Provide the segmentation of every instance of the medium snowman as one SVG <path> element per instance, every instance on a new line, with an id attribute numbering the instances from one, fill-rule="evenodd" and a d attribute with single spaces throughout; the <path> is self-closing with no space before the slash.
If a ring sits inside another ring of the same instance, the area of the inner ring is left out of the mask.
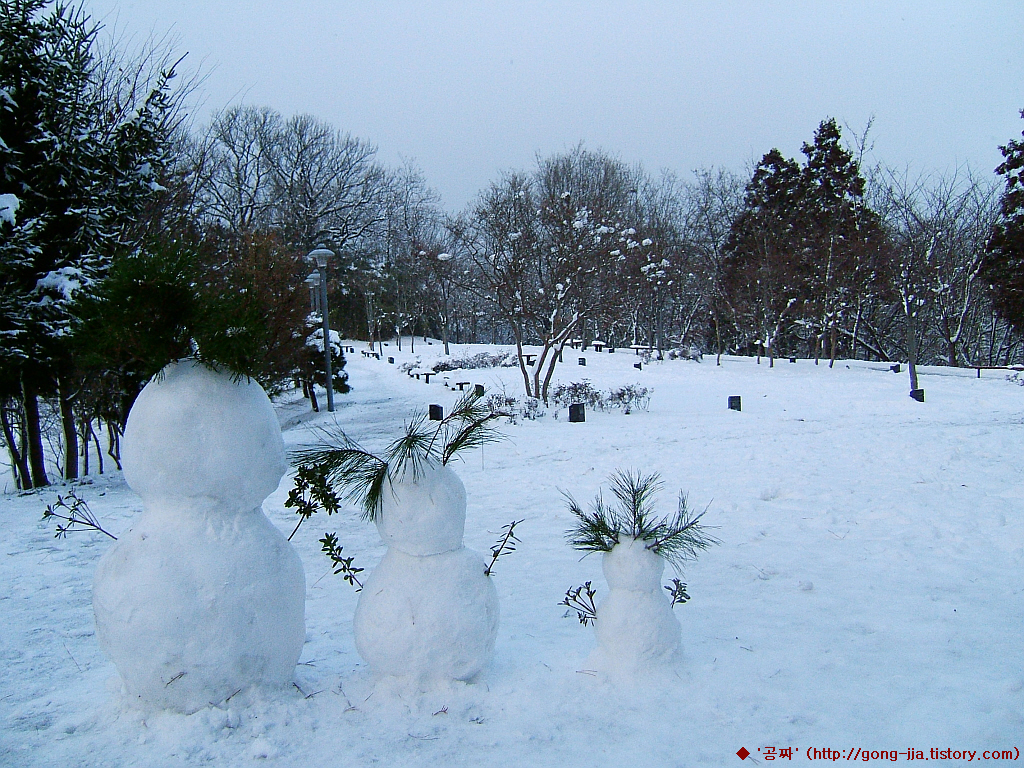
<path id="1" fill-rule="evenodd" d="M 421 685 L 430 681 L 471 680 L 484 668 L 493 653 L 499 618 L 498 596 L 480 555 L 464 547 L 463 540 L 466 515 L 466 493 L 462 482 L 452 469 L 438 461 L 428 460 L 418 464 L 407 463 L 388 477 L 374 519 L 387 551 L 362 588 L 354 619 L 355 643 L 360 656 L 379 674 L 409 679 Z"/>
<path id="2" fill-rule="evenodd" d="M 602 567 L 609 589 L 607 596 L 598 604 L 594 628 L 599 647 L 592 660 L 598 666 L 633 672 L 672 660 L 679 652 L 681 644 L 681 626 L 673 611 L 671 602 L 661 585 L 666 563 L 665 559 L 648 547 L 650 543 L 639 538 L 624 537 L 602 556 Z"/>
<path id="3" fill-rule="evenodd" d="M 99 644 L 118 669 L 128 694 L 144 705 L 187 713 L 222 702 L 251 685 L 286 685 L 291 679 L 304 642 L 305 577 L 298 554 L 262 512 L 262 501 L 276 489 L 287 467 L 279 424 L 267 395 L 255 380 L 239 380 L 190 360 L 170 364 L 143 389 L 131 410 L 124 435 L 123 466 L 126 482 L 142 498 L 143 512 L 128 531 L 100 561 L 94 579 L 93 602 Z"/>
<path id="4" fill-rule="evenodd" d="M 618 471 L 611 476 L 611 490 L 617 504 L 606 504 L 600 493 L 587 511 L 567 494 L 569 510 L 577 522 L 567 533 L 571 546 L 588 553 L 602 552 L 602 567 L 609 589 L 607 596 L 593 609 L 593 594 L 588 585 L 568 592 L 564 604 L 576 609 L 582 623 L 593 620 L 598 646 L 590 660 L 593 665 L 607 672 L 632 675 L 656 668 L 678 657 L 681 646 L 681 626 L 673 612 L 674 603 L 686 600 L 685 586 L 675 579 L 676 589 L 661 587 L 666 563 L 680 570 L 684 562 L 696 558 L 698 552 L 717 542 L 700 523 L 703 513 L 691 515 L 681 494 L 676 515 L 662 518 L 654 515 L 651 505 L 654 497 L 663 486 L 657 473 L 646 475 L 631 471 Z"/>

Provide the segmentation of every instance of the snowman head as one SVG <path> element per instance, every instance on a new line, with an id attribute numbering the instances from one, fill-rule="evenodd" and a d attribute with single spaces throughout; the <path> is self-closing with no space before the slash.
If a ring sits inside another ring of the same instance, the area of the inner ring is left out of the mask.
<path id="1" fill-rule="evenodd" d="M 658 592 L 665 567 L 665 559 L 646 547 L 649 542 L 624 536 L 612 549 L 603 555 L 602 566 L 609 588 L 643 592 L 652 591 Z"/>
<path id="2" fill-rule="evenodd" d="M 391 477 L 383 492 L 381 507 L 376 517 L 376 525 L 385 544 L 407 554 L 419 556 L 433 555 L 460 549 L 463 545 L 466 511 L 466 493 L 463 483 L 451 469 L 439 463 L 424 463 L 414 469 L 408 464 Z"/>
<path id="3" fill-rule="evenodd" d="M 122 463 L 126 480 L 146 504 L 206 499 L 228 508 L 248 510 L 258 506 L 276 489 L 287 467 L 280 427 L 268 397 L 256 381 L 245 379 L 234 381 L 228 373 L 214 371 L 194 361 L 186 360 L 170 364 L 142 390 L 131 409 L 125 431 Z"/>

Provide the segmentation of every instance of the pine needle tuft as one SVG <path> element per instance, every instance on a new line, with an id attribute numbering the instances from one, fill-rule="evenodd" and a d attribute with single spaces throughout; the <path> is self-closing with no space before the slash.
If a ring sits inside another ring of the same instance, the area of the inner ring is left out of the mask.
<path id="1" fill-rule="evenodd" d="M 700 522 L 706 510 L 695 515 L 688 509 L 686 497 L 680 492 L 676 514 L 670 517 L 656 517 L 653 507 L 654 498 L 664 485 L 657 473 L 646 475 L 632 471 L 617 471 L 610 478 L 612 492 L 618 504 L 607 506 L 600 492 L 588 510 L 584 510 L 571 495 L 565 494 L 569 511 L 576 519 L 576 524 L 566 534 L 571 546 L 585 552 L 609 552 L 623 537 L 645 541 L 646 548 L 663 557 L 679 572 L 686 560 L 695 560 L 701 551 L 718 542 Z"/>
<path id="2" fill-rule="evenodd" d="M 503 439 L 491 422 L 501 415 L 492 413 L 473 390 L 460 398 L 449 415 L 434 427 L 421 416 L 405 424 L 404 434 L 389 445 L 380 457 L 366 450 L 339 428 L 318 428 L 321 444 L 301 448 L 292 453 L 292 461 L 299 466 L 315 466 L 321 469 L 331 483 L 339 488 L 342 498 L 362 507 L 363 517 L 371 522 L 375 521 L 382 507 L 384 489 L 388 481 L 400 478 L 408 471 L 416 478 L 427 467 L 446 464 L 457 455 L 476 447 Z"/>

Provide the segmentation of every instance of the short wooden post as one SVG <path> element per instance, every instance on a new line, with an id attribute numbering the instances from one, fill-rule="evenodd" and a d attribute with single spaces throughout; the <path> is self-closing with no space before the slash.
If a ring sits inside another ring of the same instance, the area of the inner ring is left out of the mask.
<path id="1" fill-rule="evenodd" d="M 474 390 L 476 397 L 483 397 L 485 390 L 484 385 L 480 384 L 476 384 Z"/>
<path id="2" fill-rule="evenodd" d="M 585 357 L 581 357 L 579 358 L 578 359 L 578 365 L 582 366 L 586 366 L 586 359 Z"/>
<path id="3" fill-rule="evenodd" d="M 728 408 L 737 411 L 741 411 L 741 396 L 728 396 Z"/>
<path id="4" fill-rule="evenodd" d="M 443 407 L 439 404 L 429 404 L 429 420 L 434 421 L 443 421 Z"/>
<path id="5" fill-rule="evenodd" d="M 574 423 L 585 422 L 585 405 L 582 403 L 578 403 L 569 405 L 569 422 Z"/>

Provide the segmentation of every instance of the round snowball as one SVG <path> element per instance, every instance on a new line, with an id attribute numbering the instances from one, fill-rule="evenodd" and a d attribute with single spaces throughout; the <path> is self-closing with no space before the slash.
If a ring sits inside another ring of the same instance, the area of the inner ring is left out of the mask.
<path id="1" fill-rule="evenodd" d="M 305 640 L 304 609 L 305 581 L 302 563 L 291 545 L 258 508 L 230 515 L 208 514 L 208 510 L 160 509 L 144 512 L 128 534 L 122 537 L 100 561 L 94 581 L 93 602 L 98 639 L 106 655 L 114 662 L 130 695 L 144 704 L 189 713 L 211 704 L 218 705 L 237 691 L 253 685 L 285 685 L 291 680 Z"/>
<path id="2" fill-rule="evenodd" d="M 377 521 L 378 530 L 385 544 L 406 554 L 420 556 L 433 555 L 462 549 L 466 516 L 466 491 L 461 479 L 448 467 L 438 464 L 428 464 L 414 471 L 409 468 L 385 485 Z"/>
<path id="3" fill-rule="evenodd" d="M 655 592 L 643 592 L 612 589 L 598 607 L 595 625 L 595 632 L 599 645 L 598 665 L 612 671 L 635 673 L 651 666 L 669 661 L 675 657 L 681 645 L 681 627 L 666 596 Z"/>
<path id="4" fill-rule="evenodd" d="M 640 591 L 660 591 L 661 581 L 665 566 L 665 559 L 645 547 L 647 543 L 639 539 L 626 538 L 603 555 L 602 562 L 603 571 L 610 589 L 620 589 Z"/>
<path id="5" fill-rule="evenodd" d="M 194 361 L 180 361 L 169 365 L 145 387 L 136 400 L 128 417 L 124 439 L 122 464 L 127 483 L 147 503 L 199 498 L 217 499 L 231 509 L 250 509 L 257 506 L 276 489 L 287 467 L 281 430 L 268 396 L 255 380 L 234 381 L 227 373 L 214 371 Z"/>
<path id="6" fill-rule="evenodd" d="M 498 598 L 493 583 L 484 573 L 485 564 L 478 554 L 464 548 L 438 555 L 418 557 L 390 548 L 368 579 L 361 593 L 354 619 L 355 641 L 360 656 L 378 673 L 417 680 L 470 680 L 484 668 L 493 653 L 499 618 Z"/>

